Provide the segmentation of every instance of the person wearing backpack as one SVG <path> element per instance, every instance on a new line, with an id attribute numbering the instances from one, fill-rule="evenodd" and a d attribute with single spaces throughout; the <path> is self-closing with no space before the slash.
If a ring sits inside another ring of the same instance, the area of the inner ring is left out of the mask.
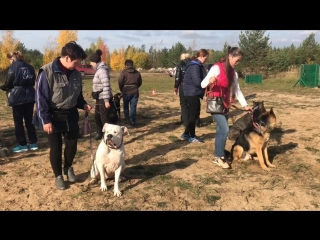
<path id="1" fill-rule="evenodd" d="M 188 116 L 184 132 L 181 137 L 182 139 L 187 140 L 192 143 L 202 143 L 203 141 L 196 136 L 195 133 L 196 120 L 200 114 L 201 107 L 200 103 L 200 99 L 204 99 L 203 98 L 205 92 L 201 85 L 202 80 L 206 77 L 207 73 L 203 65 L 210 53 L 205 49 L 200 49 L 197 53 L 197 55 L 192 58 L 186 65 L 185 75 L 183 82 L 183 89 L 185 98 L 188 105 Z"/>
<path id="2" fill-rule="evenodd" d="M 183 81 L 185 73 L 186 65 L 190 60 L 189 54 L 187 53 L 182 53 L 180 57 L 180 62 L 176 69 L 175 79 L 174 86 L 174 93 L 177 95 L 179 91 L 179 95 L 181 111 L 180 120 L 179 124 L 183 124 L 185 127 L 187 123 L 188 113 L 188 106 L 185 96 L 184 98 L 183 85 Z M 200 115 L 196 120 L 196 124 L 199 128 L 200 126 Z"/>

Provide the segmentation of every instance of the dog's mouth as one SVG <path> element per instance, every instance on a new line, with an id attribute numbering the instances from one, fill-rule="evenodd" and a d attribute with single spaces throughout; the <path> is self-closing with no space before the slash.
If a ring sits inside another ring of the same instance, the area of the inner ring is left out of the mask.
<path id="1" fill-rule="evenodd" d="M 106 143 L 109 147 L 116 148 L 116 146 L 112 140 L 113 139 L 108 139 L 107 138 Z"/>

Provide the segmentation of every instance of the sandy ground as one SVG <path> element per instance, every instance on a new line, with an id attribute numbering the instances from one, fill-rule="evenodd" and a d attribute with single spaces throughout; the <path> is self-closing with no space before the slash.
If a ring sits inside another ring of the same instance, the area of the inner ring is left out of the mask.
<path id="1" fill-rule="evenodd" d="M 248 89 L 242 90 L 249 102 L 263 100 L 268 111 L 272 106 L 277 117 L 277 127 L 271 134 L 268 151 L 271 160 L 277 167 L 269 172 L 263 171 L 257 160 L 250 160 L 244 163 L 233 163 L 232 170 L 225 170 L 212 163 L 215 133 L 215 124 L 209 114 L 205 113 L 205 106 L 203 102 L 201 115 L 202 127 L 196 129 L 196 134 L 204 140 L 203 144 L 189 143 L 180 139 L 183 130 L 182 126 L 175 124 L 180 118 L 178 98 L 171 93 L 160 93 L 156 96 L 141 95 L 138 106 L 137 126 L 133 128 L 120 122 L 119 125 L 124 125 L 128 127 L 130 135 L 124 137 L 126 152 L 126 168 L 123 174 L 129 179 L 119 184 L 123 195 L 118 198 L 113 196 L 113 180 L 108 180 L 108 192 L 100 192 L 98 184 L 88 186 L 88 175 L 92 162 L 90 151 L 90 136 L 85 136 L 79 140 L 74 166 L 79 181 L 63 191 L 56 189 L 53 175 L 49 161 L 49 151 L 45 134 L 39 131 L 39 150 L 15 154 L 0 159 L 0 210 L 184 210 L 210 210 L 214 211 L 237 210 L 318 210 L 320 206 L 320 190 L 319 179 L 320 161 L 319 146 L 320 136 L 318 122 L 319 115 L 319 99 L 311 95 L 302 97 L 286 94 L 276 94 L 271 91 L 258 92 L 248 95 Z M 15 144 L 12 118 L 1 119 L 0 131 L 5 146 L 10 150 Z M 235 110 L 230 113 L 229 126 L 244 113 Z M 93 141 L 93 157 L 99 142 Z M 226 149 L 230 150 L 233 141 L 227 140 Z M 79 125 L 83 127 L 83 111 L 81 111 L 81 121 Z M 93 113 L 90 113 L 90 121 L 93 129 Z M 0 111 L 4 111 L 6 107 L 1 107 Z"/>

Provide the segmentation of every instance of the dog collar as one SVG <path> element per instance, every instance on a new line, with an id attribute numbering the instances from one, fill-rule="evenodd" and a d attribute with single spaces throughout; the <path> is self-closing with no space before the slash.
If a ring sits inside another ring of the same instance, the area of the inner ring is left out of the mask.
<path id="1" fill-rule="evenodd" d="M 253 122 L 254 130 L 258 132 L 259 134 L 263 134 L 267 132 L 270 132 L 270 129 L 266 126 L 264 126 L 260 123 L 263 121 L 260 121 L 259 125 L 257 122 Z M 264 132 L 263 130 L 262 127 L 263 128 L 265 128 Z"/>

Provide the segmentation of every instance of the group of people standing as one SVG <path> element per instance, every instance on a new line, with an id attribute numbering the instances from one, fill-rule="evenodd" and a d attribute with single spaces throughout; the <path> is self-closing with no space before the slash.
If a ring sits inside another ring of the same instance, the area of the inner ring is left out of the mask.
<path id="1" fill-rule="evenodd" d="M 238 81 L 238 76 L 234 68 L 242 59 L 244 55 L 240 48 L 228 46 L 227 50 L 226 57 L 212 66 L 208 72 L 205 69 L 203 65 L 206 61 L 210 53 L 205 49 L 200 49 L 195 56 L 189 58 L 185 55 L 181 55 L 181 61 L 176 71 L 174 90 L 176 95 L 179 89 L 181 112 L 181 118 L 185 128 L 181 136 L 181 138 L 192 143 L 203 143 L 203 140 L 196 136 L 195 130 L 196 126 L 196 122 L 200 115 L 201 105 L 201 99 L 203 99 L 205 93 L 205 89 L 211 84 L 213 84 L 213 92 L 214 96 L 220 96 L 221 92 L 225 99 L 226 105 L 230 105 L 230 97 L 236 97 L 242 107 L 246 110 L 251 110 L 246 101 L 240 89 Z M 228 119 L 228 111 L 224 114 L 212 114 L 212 118 L 216 123 L 216 130 L 214 154 L 213 162 L 226 170 L 231 167 L 224 157 L 226 141 L 229 130 Z"/>
<path id="2" fill-rule="evenodd" d="M 36 75 L 34 67 L 24 61 L 21 52 L 17 51 L 6 54 L 11 64 L 4 85 L 0 86 L 1 90 L 6 91 L 8 96 L 8 104 L 12 109 L 17 145 L 11 150 L 15 153 L 38 149 L 38 140 L 35 127 L 45 132 L 49 145 L 49 159 L 53 172 L 57 189 L 62 190 L 68 188 L 62 174 L 66 175 L 68 182 L 73 183 L 78 181 L 72 166 L 77 150 L 77 145 L 79 134 L 79 109 L 89 112 L 95 107 L 96 139 L 100 140 L 102 136 L 102 128 L 105 123 L 116 123 L 109 121 L 108 115 L 113 95 L 110 80 L 110 70 L 106 63 L 100 60 L 103 52 L 99 49 L 89 57 L 90 64 L 96 71 L 93 78 L 92 95 L 96 102 L 94 107 L 87 103 L 83 96 L 82 81 L 82 76 L 75 68 L 88 57 L 83 48 L 74 41 L 70 41 L 62 48 L 59 56 L 51 62 L 42 66 Z M 141 74 L 134 68 L 132 59 L 128 59 L 125 63 L 125 68 L 120 75 L 118 82 L 124 101 L 124 114 L 126 119 L 133 127 L 136 122 L 136 111 L 139 95 L 139 88 L 142 84 Z M 24 129 L 23 120 L 27 131 L 29 143 L 26 138 Z M 61 150 L 64 142 L 64 151 Z"/>
<path id="3" fill-rule="evenodd" d="M 38 149 L 38 140 L 35 127 L 45 132 L 49 145 L 49 159 L 55 178 L 55 184 L 58 189 L 63 190 L 68 188 L 62 174 L 67 175 L 67 180 L 72 183 L 77 181 L 72 165 L 76 153 L 79 134 L 79 109 L 89 112 L 94 108 L 95 112 L 94 116 L 96 127 L 96 140 L 100 140 L 102 136 L 102 131 L 104 123 L 111 123 L 108 118 L 108 112 L 110 108 L 113 95 L 110 79 L 110 68 L 101 60 L 102 52 L 99 48 L 89 59 L 90 63 L 96 72 L 93 78 L 92 96 L 95 100 L 95 107 L 88 104 L 83 95 L 82 82 L 82 76 L 76 68 L 87 56 L 82 47 L 72 40 L 62 48 L 60 56 L 51 62 L 42 66 L 36 75 L 34 67 L 24 61 L 21 52 L 14 51 L 7 54 L 7 58 L 11 62 L 6 81 L 0 88 L 8 93 L 8 104 L 12 109 L 17 145 L 12 151 L 19 152 Z M 230 104 L 230 95 L 235 95 L 242 107 L 251 111 L 240 89 L 237 74 L 234 68 L 243 58 L 243 52 L 237 47 L 228 47 L 225 59 L 214 64 L 207 73 L 203 65 L 209 56 L 209 52 L 205 49 L 200 49 L 195 56 L 190 58 L 188 54 L 182 54 L 175 78 L 174 91 L 176 95 L 179 91 L 181 110 L 181 118 L 184 128 L 181 138 L 192 143 L 200 143 L 204 142 L 196 134 L 195 129 L 200 123 L 201 100 L 204 96 L 205 90 L 210 84 L 214 84 L 213 93 L 220 94 L 220 88 L 225 98 L 226 104 Z M 122 94 L 125 121 L 134 127 L 136 123 L 136 112 L 139 96 L 139 89 L 142 84 L 142 78 L 140 72 L 136 70 L 132 59 L 126 59 L 125 68 L 120 74 L 118 81 L 119 88 Z M 228 114 L 212 114 L 212 117 L 217 124 L 213 162 L 223 168 L 230 168 L 229 164 L 224 160 L 224 150 L 229 129 L 228 122 Z M 29 143 L 26 138 L 24 129 L 23 120 L 27 131 Z M 65 146 L 62 154 L 63 142 Z"/>

